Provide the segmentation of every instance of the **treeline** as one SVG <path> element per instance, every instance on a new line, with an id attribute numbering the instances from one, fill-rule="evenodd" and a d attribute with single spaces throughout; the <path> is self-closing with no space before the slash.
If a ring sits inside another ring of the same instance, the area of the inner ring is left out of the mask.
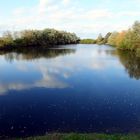
<path id="1" fill-rule="evenodd" d="M 112 35 L 111 34 L 110 32 L 106 34 L 104 38 L 100 33 L 97 39 L 84 39 L 80 40 L 80 43 L 83 44 L 97 44 L 101 45 L 102 44 L 106 44 L 108 42 L 108 38 Z"/>
<path id="2" fill-rule="evenodd" d="M 54 29 L 46 29 L 42 30 L 26 30 L 19 32 L 10 32 L 8 31 L 4 33 L 2 37 L 0 37 L 0 48 L 4 48 L 21 47 L 35 47 L 41 46 L 46 47 L 56 45 L 73 44 L 79 43 L 80 40 L 79 37 L 76 36 L 76 34 L 63 31 L 59 31 Z"/>
<path id="3" fill-rule="evenodd" d="M 132 27 L 127 30 L 120 32 L 115 32 L 117 31 L 110 33 L 112 32 L 109 32 L 103 37 L 100 33 L 97 39 L 90 39 L 86 40 L 88 39 L 81 40 L 81 43 L 84 44 L 100 44 L 98 45 L 107 44 L 113 46 L 119 49 L 128 50 L 136 50 L 140 52 L 140 22 L 138 21 L 136 21 L 133 25 Z M 88 43 L 88 40 L 90 40 L 90 43 Z"/>
<path id="4" fill-rule="evenodd" d="M 92 39 L 82 39 L 81 41 L 80 39 L 80 44 L 95 44 L 96 42 L 96 40 Z"/>
<path id="5" fill-rule="evenodd" d="M 137 50 L 137 52 L 140 48 L 140 22 L 138 21 L 136 21 L 133 25 L 132 27 L 125 31 L 119 32 L 113 32 L 109 38 L 108 40 L 108 44 L 116 47 L 120 49 L 129 50 Z"/>

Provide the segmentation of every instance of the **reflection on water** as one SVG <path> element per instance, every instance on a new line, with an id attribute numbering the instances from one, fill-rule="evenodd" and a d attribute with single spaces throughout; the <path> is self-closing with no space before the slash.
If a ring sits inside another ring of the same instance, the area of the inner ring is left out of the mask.
<path id="1" fill-rule="evenodd" d="M 131 52 L 129 51 L 125 51 L 125 52 L 122 50 L 106 50 L 106 52 L 105 50 L 106 54 L 118 57 L 119 59 L 119 60 L 124 67 L 127 73 L 129 74 L 130 78 L 133 78 L 138 80 L 139 78 L 140 80 L 140 57 L 136 55 L 136 53 L 132 51 Z"/>
<path id="2" fill-rule="evenodd" d="M 127 52 L 126 50 L 125 54 L 123 51 L 118 51 L 118 54 L 120 62 L 123 64 L 127 72 L 131 78 L 140 79 L 140 57 L 136 57 L 138 56 L 134 53 L 136 52 Z"/>
<path id="3" fill-rule="evenodd" d="M 107 132 L 105 133 L 120 132 L 124 133 L 131 132 L 140 132 L 140 84 L 139 77 L 140 71 L 139 62 L 139 58 L 135 57 L 132 53 L 123 53 L 108 46 L 86 45 L 74 45 L 72 46 L 63 46 L 60 48 L 44 50 L 43 51 L 37 50 L 27 50 L 12 52 L 1 52 L 0 59 L 0 136 L 16 136 L 39 135 L 49 132 Z"/>
<path id="4" fill-rule="evenodd" d="M 71 53 L 75 53 L 75 50 L 73 49 L 67 49 L 61 48 L 63 49 L 48 49 L 47 51 L 35 50 L 26 50 L 22 52 L 21 51 L 17 53 L 18 52 L 1 52 L 1 54 L 4 54 L 4 59 L 8 62 L 12 63 L 13 66 L 14 64 L 15 74 L 15 78 L 10 79 L 6 80 L 6 83 L 2 81 L 0 83 L 0 94 L 6 93 L 7 91 L 12 90 L 21 90 L 28 89 L 36 87 L 53 88 L 64 88 L 69 86 L 69 85 L 61 80 L 61 78 L 57 78 L 61 75 L 59 69 L 57 69 L 57 64 L 53 69 L 52 66 L 50 66 L 54 64 L 48 65 L 45 61 L 47 61 L 44 59 L 49 59 L 58 57 L 59 56 L 63 56 Z M 28 77 L 24 78 L 24 80 L 18 80 L 16 79 L 21 79 L 23 78 L 22 74 L 25 73 L 25 74 L 29 73 L 31 78 L 32 78 L 32 76 L 38 77 L 36 76 L 40 75 L 40 78 L 37 79 L 33 81 L 32 79 L 30 83 L 30 79 L 28 79 Z M 28 62 L 21 63 L 18 61 L 24 61 L 25 60 L 32 61 L 28 63 Z M 11 75 L 9 72 L 9 77 L 12 77 L 13 74 L 11 70 Z M 37 75 L 35 75 L 34 70 L 34 68 L 37 73 Z M 53 60 L 49 60 L 51 64 L 52 62 L 54 63 Z M 33 59 L 35 61 L 32 63 Z M 66 74 L 63 76 L 67 76 Z M 20 77 L 17 76 L 21 75 L 20 76 Z M 15 63 L 14 61 L 15 59 Z M 17 74 L 16 72 L 17 70 Z"/>
<path id="5" fill-rule="evenodd" d="M 36 49 L 30 49 L 20 50 L 19 52 L 19 50 L 12 52 L 7 52 L 1 51 L 0 54 L 5 56 L 5 59 L 10 62 L 12 62 L 14 59 L 19 60 L 31 60 L 29 61 L 41 58 L 53 58 L 57 57 L 61 55 L 61 56 L 66 55 L 71 53 L 75 53 L 75 49 L 67 49 L 63 48 L 57 49 L 57 48 L 55 49 L 40 50 Z"/>

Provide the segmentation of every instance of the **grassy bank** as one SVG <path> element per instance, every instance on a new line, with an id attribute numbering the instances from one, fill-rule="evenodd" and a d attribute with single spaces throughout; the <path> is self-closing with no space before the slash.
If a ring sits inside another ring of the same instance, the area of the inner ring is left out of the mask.
<path id="1" fill-rule="evenodd" d="M 31 137 L 23 139 L 12 139 L 15 140 L 140 140 L 140 134 L 134 135 L 133 134 L 129 135 L 117 135 L 119 134 L 115 135 L 99 134 L 77 134 L 73 133 L 71 134 L 48 134 L 47 136 Z"/>

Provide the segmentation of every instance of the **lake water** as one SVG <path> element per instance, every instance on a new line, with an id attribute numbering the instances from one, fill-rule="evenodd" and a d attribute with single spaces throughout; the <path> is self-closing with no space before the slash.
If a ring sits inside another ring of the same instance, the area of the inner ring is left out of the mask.
<path id="1" fill-rule="evenodd" d="M 8 53 L 0 52 L 0 136 L 5 136 L 14 137 L 21 136 L 42 135 L 51 132 L 94 132 L 117 133 L 140 132 L 140 58 L 135 56 L 133 53 L 118 51 L 108 46 L 88 45 L 70 45 L 66 46 L 63 46 L 59 48 L 50 49 L 46 51 L 33 51 L 14 52 Z"/>

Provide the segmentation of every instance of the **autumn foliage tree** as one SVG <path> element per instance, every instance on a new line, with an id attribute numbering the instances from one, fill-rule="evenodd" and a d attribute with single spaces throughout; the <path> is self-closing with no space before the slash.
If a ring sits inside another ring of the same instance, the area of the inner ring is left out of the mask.
<path id="1" fill-rule="evenodd" d="M 123 32 L 118 33 L 116 37 L 116 42 L 115 43 L 117 47 L 123 47 L 125 44 L 124 40 L 125 40 L 126 35 L 126 31 L 121 31 Z"/>
<path id="2" fill-rule="evenodd" d="M 140 50 L 140 22 L 138 21 L 136 21 L 131 28 L 125 31 L 119 32 L 113 32 L 109 38 L 108 40 L 108 44 L 114 46 L 115 46 L 120 49 L 129 50 Z"/>

